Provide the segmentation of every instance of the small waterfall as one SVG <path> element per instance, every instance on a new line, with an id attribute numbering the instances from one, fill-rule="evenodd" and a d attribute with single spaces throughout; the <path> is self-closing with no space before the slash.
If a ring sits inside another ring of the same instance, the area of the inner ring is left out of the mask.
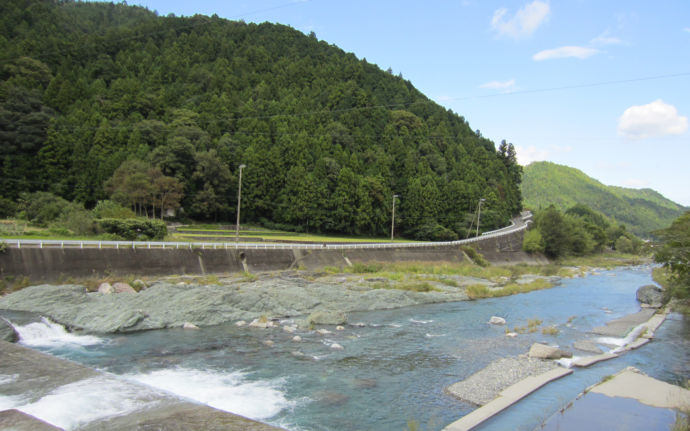
<path id="1" fill-rule="evenodd" d="M 42 317 L 40 322 L 35 322 L 24 325 L 16 325 L 8 321 L 19 335 L 20 338 L 19 343 L 31 347 L 57 347 L 66 345 L 81 346 L 95 345 L 104 343 L 105 339 L 90 335 L 79 335 L 68 332 L 65 327 L 50 320 L 48 318 Z"/>

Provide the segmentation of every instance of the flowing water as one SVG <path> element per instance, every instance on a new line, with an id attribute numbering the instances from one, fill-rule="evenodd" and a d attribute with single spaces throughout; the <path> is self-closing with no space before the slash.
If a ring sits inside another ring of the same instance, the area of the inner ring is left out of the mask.
<path id="1" fill-rule="evenodd" d="M 255 329 L 229 324 L 195 330 L 172 329 L 96 337 L 70 334 L 49 320 L 17 326 L 24 345 L 99 369 L 227 411 L 293 430 L 405 430 L 411 420 L 419 424 L 420 429 L 439 430 L 477 407 L 446 395 L 444 388 L 471 375 L 497 358 L 525 353 L 533 342 L 540 341 L 570 349 L 573 341 L 592 337 L 588 331 L 613 319 L 640 310 L 634 294 L 639 286 L 652 283 L 650 266 L 617 269 L 563 281 L 555 288 L 501 298 L 410 307 L 396 310 L 352 313 L 345 330 L 323 335 L 313 331 L 286 332 L 280 329 Z M 617 359 L 601 363 L 551 383 L 484 425 L 481 430 L 534 429 L 589 386 L 631 364 L 653 377 L 673 383 L 683 382 L 690 374 L 690 324 L 674 313 L 670 315 L 652 343 Z M 114 384 L 104 389 L 102 382 L 86 382 L 80 388 L 63 388 L 66 394 L 79 393 L 79 403 L 65 408 L 93 410 L 91 406 L 105 391 L 117 412 L 125 411 L 137 397 Z M 22 406 L 21 398 L 2 396 L 2 383 L 13 376 L 0 376 L 0 408 L 15 407 L 49 421 L 49 414 L 41 412 L 59 410 L 55 403 L 69 403 L 74 397 L 66 396 Z M 505 328 L 486 324 L 492 315 L 504 317 L 510 328 L 527 326 L 528 319 L 542 319 L 542 326 L 557 326 L 560 334 L 524 333 L 515 338 L 505 337 Z M 296 334 L 303 338 L 299 343 L 291 340 Z M 332 349 L 337 342 L 343 350 Z"/>

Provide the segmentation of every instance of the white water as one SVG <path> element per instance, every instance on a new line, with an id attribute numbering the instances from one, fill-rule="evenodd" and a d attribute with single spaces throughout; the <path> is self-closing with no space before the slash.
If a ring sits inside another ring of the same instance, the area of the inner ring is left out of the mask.
<path id="1" fill-rule="evenodd" d="M 184 368 L 160 370 L 144 374 L 131 374 L 124 377 L 216 408 L 257 420 L 265 420 L 279 413 L 284 409 L 293 407 L 295 403 L 288 400 L 280 389 L 284 382 L 280 380 L 270 381 L 249 381 L 246 374 L 241 372 L 228 372 L 206 371 Z"/>
<path id="2" fill-rule="evenodd" d="M 19 335 L 20 339 L 20 344 L 32 347 L 56 347 L 68 345 L 76 346 L 85 346 L 101 344 L 104 340 L 98 337 L 90 335 L 78 335 L 70 333 L 61 325 L 55 323 L 42 316 L 41 322 L 36 322 L 21 326 L 12 324 Z"/>
<path id="3" fill-rule="evenodd" d="M 121 415 L 152 406 L 158 402 L 151 397 L 153 391 L 108 376 L 99 376 L 61 386 L 34 402 L 29 402 L 19 397 L 0 397 L 0 409 L 14 408 L 63 429 L 70 430 L 87 423 L 112 416 Z"/>
<path id="4" fill-rule="evenodd" d="M 610 337 L 598 337 L 595 342 L 603 344 L 617 346 L 617 347 L 609 351 L 611 353 L 618 353 L 624 350 L 625 346 L 636 340 L 639 336 L 647 327 L 646 322 L 637 326 L 630 331 L 624 338 Z"/>

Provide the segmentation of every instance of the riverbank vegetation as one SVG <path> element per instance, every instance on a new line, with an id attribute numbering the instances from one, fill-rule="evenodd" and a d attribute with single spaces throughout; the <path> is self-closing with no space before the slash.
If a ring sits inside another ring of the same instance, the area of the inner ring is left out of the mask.
<path id="1" fill-rule="evenodd" d="M 670 227 L 656 232 L 661 239 L 661 243 L 655 250 L 655 260 L 663 265 L 663 268 L 657 268 L 654 272 L 655 280 L 665 288 L 666 299 L 677 299 L 679 308 L 683 309 L 686 313 L 690 312 L 690 212 L 686 212 L 672 223 Z"/>
<path id="2" fill-rule="evenodd" d="M 635 235 L 627 230 L 625 226 L 609 219 L 585 205 L 578 204 L 562 212 L 553 205 L 535 212 L 533 227 L 524 234 L 523 249 L 530 253 L 542 253 L 552 259 L 564 258 L 574 256 L 592 256 L 611 250 L 621 253 L 639 255 L 645 253 L 644 242 Z"/>

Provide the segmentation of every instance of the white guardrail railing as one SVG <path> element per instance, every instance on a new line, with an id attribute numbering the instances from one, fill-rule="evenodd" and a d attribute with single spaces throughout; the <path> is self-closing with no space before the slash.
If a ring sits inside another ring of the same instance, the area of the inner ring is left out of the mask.
<path id="1" fill-rule="evenodd" d="M 438 242 L 383 243 L 330 244 L 326 243 L 259 243 L 237 242 L 165 242 L 143 241 L 109 241 L 87 240 L 47 240 L 13 239 L 0 238 L 9 247 L 21 248 L 25 247 L 40 248 L 81 248 L 150 249 L 154 248 L 161 249 L 357 249 L 392 248 L 433 247 L 466 244 L 506 235 L 525 229 L 527 224 L 509 229 L 505 228 L 499 231 L 485 233 L 480 236 L 461 240 Z"/>
<path id="2" fill-rule="evenodd" d="M 493 231 L 486 232 L 479 236 L 461 240 L 438 242 L 381 243 L 330 244 L 326 243 L 261 243 L 239 242 L 186 242 L 122 241 L 76 240 L 41 240 L 0 238 L 8 246 L 18 248 L 26 247 L 41 248 L 95 248 L 100 249 L 104 248 L 127 249 L 210 249 L 362 249 L 432 247 L 468 244 L 475 242 L 506 235 L 523 230 L 528 227 L 529 221 L 525 223 L 526 217 L 522 216 L 518 225 L 513 220 L 510 226 Z"/>

